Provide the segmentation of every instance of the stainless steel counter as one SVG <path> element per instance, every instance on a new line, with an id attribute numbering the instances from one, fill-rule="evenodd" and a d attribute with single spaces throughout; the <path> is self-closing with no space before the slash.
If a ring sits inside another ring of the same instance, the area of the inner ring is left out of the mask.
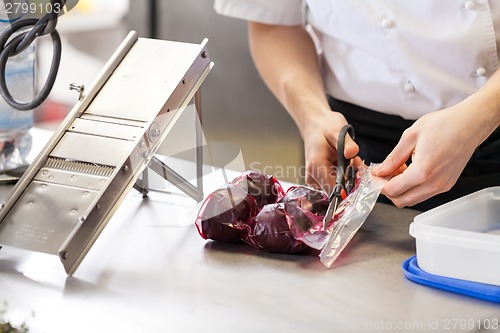
<path id="1" fill-rule="evenodd" d="M 6 317 L 14 322 L 27 321 L 31 333 L 130 332 L 223 332 L 369 332 L 373 331 L 472 332 L 485 328 L 482 332 L 499 332 L 500 305 L 414 284 L 404 277 L 401 267 L 402 262 L 415 253 L 414 239 L 408 234 L 408 226 L 418 212 L 407 209 L 402 210 L 378 203 L 364 225 L 331 269 L 326 269 L 313 251 L 302 255 L 280 255 L 267 253 L 244 244 L 232 245 L 202 240 L 193 224 L 199 205 L 168 184 L 164 189 L 172 193 L 168 195 L 154 192 L 146 200 L 133 190 L 121 205 L 74 275 L 68 278 L 58 257 L 7 247 L 0 249 L 0 310 L 4 301 L 8 301 Z M 238 174 L 229 171 L 225 178 L 222 171 L 206 167 L 204 180 L 205 194 L 209 193 Z M 51 133 L 38 130 L 35 135 L 37 147 L 33 153 L 47 141 Z M 0 200 L 8 197 L 9 187 L 0 186 Z M 188 163 L 180 167 L 189 178 Z"/>
<path id="2" fill-rule="evenodd" d="M 254 249 L 244 244 L 231 245 L 202 240 L 192 223 L 198 207 L 193 200 L 179 194 L 153 194 L 145 200 L 136 192 L 131 192 L 99 238 L 73 277 L 67 277 L 57 257 L 11 248 L 0 249 L 0 300 L 8 300 L 8 315 L 17 320 L 27 319 L 33 332 L 263 332 L 331 332 L 335 330 L 358 332 L 406 329 L 410 331 L 477 331 L 482 319 L 491 320 L 499 317 L 500 309 L 498 305 L 414 284 L 402 276 L 401 263 L 415 253 L 414 240 L 408 233 L 408 226 L 417 212 L 408 209 L 402 210 L 378 203 L 358 234 L 331 269 L 325 269 L 314 251 L 303 255 L 277 255 Z M 210 191 L 220 185 L 212 176 L 207 176 L 206 190 Z M 457 320 L 466 320 L 476 323 L 460 330 Z"/>

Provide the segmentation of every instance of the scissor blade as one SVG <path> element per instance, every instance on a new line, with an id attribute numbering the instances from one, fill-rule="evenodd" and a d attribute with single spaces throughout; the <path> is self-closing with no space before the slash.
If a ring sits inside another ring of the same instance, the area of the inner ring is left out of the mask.
<path id="1" fill-rule="evenodd" d="M 332 219 L 335 212 L 336 211 L 340 201 L 338 197 L 336 197 L 331 201 L 330 202 L 326 212 L 325 216 L 323 220 L 323 227 L 325 230 L 327 226 L 328 226 Z"/>

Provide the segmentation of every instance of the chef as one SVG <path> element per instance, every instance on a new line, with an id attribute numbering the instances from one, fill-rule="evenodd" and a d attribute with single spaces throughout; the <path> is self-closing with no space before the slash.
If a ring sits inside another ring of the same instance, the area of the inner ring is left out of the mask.
<path id="1" fill-rule="evenodd" d="M 372 172 L 390 178 L 381 192 L 398 207 L 411 206 L 425 210 L 485 187 L 500 185 L 500 74 L 499 69 L 500 31 L 500 3 L 496 0 L 405 0 L 214 0 L 217 13 L 248 20 L 250 50 L 258 70 L 267 85 L 295 121 L 304 141 L 307 184 L 332 191 L 335 181 L 336 148 L 339 131 L 347 123 L 353 124 L 356 132 L 355 141 L 348 137 L 344 154 L 348 159 L 359 155 L 366 163 L 382 163 Z"/>

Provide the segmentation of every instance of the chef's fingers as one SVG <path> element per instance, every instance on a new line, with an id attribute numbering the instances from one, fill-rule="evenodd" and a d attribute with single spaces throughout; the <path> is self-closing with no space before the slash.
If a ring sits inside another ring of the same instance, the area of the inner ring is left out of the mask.
<path id="1" fill-rule="evenodd" d="M 357 169 L 361 167 L 362 166 L 366 166 L 363 160 L 358 156 L 357 156 L 353 158 L 352 161 L 353 166 Z"/>
<path id="2" fill-rule="evenodd" d="M 400 208 L 413 206 L 426 200 L 430 197 L 436 194 L 433 188 L 428 186 L 424 183 L 419 183 L 413 182 L 406 177 L 411 175 L 411 172 L 407 171 L 411 169 L 411 165 L 406 172 L 394 177 L 385 184 L 381 194 L 385 195 L 393 202 L 395 206 Z M 407 189 L 405 192 L 399 192 L 403 189 Z M 392 188 L 398 188 L 397 192 Z"/>
<path id="3" fill-rule="evenodd" d="M 355 142 L 350 136 L 351 135 L 347 134 L 345 139 L 344 152 L 344 157 L 348 159 L 351 159 L 355 157 L 359 154 L 359 147 Z"/>
<path id="4" fill-rule="evenodd" d="M 406 163 L 404 164 L 397 170 L 391 175 L 392 177 L 402 174 L 408 167 Z"/>
<path id="5" fill-rule="evenodd" d="M 402 173 L 393 177 L 383 186 L 382 193 L 388 197 L 398 207 L 412 206 L 425 200 L 443 191 L 432 185 L 433 181 L 426 176 L 415 164 L 410 164 L 406 170 Z"/>
<path id="6" fill-rule="evenodd" d="M 307 170 L 305 176 L 305 181 L 306 185 L 314 189 L 318 190 L 322 190 L 322 189 L 319 182 L 314 174 Z"/>
<path id="7" fill-rule="evenodd" d="M 313 164 L 308 170 L 306 177 L 306 184 L 316 189 L 324 191 L 329 194 L 332 192 L 335 185 L 336 177 L 336 167 L 328 161 L 325 161 L 322 163 Z"/>
<path id="8" fill-rule="evenodd" d="M 412 154 L 415 148 L 415 140 L 403 134 L 400 141 L 392 151 L 386 158 L 382 163 L 376 166 L 372 170 L 372 174 L 382 177 L 392 176 L 402 170 L 406 169 L 404 166 L 406 162 Z"/>
<path id="9" fill-rule="evenodd" d="M 344 157 L 348 159 L 353 158 L 358 155 L 359 151 L 359 147 L 351 137 L 348 132 L 345 137 L 344 146 Z M 340 129 L 338 130 L 333 130 L 327 134 L 325 134 L 325 138 L 326 138 L 328 143 L 333 150 L 336 151 L 338 150 L 338 140 Z M 331 161 L 334 162 L 336 161 Z"/>

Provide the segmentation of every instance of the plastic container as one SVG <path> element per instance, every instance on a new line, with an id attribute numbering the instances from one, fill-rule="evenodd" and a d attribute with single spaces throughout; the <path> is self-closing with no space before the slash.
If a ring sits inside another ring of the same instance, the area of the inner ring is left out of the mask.
<path id="1" fill-rule="evenodd" d="M 25 158 L 31 150 L 32 142 L 32 137 L 29 131 L 33 124 L 34 117 L 32 110 L 28 111 L 19 111 L 13 108 L 5 102 L 0 95 L 0 171 L 14 168 L 26 164 Z M 7 85 L 12 96 L 17 100 L 23 102 L 29 101 L 33 99 L 35 95 L 35 48 L 33 44 L 18 55 L 11 57 L 7 63 L 6 70 L 6 79 Z M 0 10 L 0 34 L 8 26 L 10 21 L 6 14 L 1 10 L 5 8 L 2 3 Z"/>
<path id="2" fill-rule="evenodd" d="M 500 286 L 500 187 L 491 187 L 468 195 L 438 207 L 416 216 L 410 226 L 410 235 L 416 238 L 416 248 L 418 263 L 421 269 L 429 273 L 442 276 Z"/>

